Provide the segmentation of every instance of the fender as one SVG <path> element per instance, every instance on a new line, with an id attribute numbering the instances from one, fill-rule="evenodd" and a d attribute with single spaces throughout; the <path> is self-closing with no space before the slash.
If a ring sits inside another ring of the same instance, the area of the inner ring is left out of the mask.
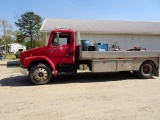
<path id="1" fill-rule="evenodd" d="M 51 67 L 53 69 L 53 73 L 55 77 L 56 75 L 56 66 L 55 68 L 56 64 L 54 63 L 49 59 L 45 56 L 34 56 L 32 57 L 26 57 L 24 60 L 24 66 L 27 67 L 31 64 L 31 62 L 40 60 L 44 60 L 48 62 L 48 63 Z"/>

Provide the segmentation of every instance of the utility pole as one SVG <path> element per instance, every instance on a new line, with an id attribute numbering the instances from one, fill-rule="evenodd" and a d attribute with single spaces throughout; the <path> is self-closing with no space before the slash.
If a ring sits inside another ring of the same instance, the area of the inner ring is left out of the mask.
<path id="1" fill-rule="evenodd" d="M 2 19 L 3 29 L 4 41 L 5 53 L 6 55 L 6 27 L 4 19 L 3 21 Z"/>

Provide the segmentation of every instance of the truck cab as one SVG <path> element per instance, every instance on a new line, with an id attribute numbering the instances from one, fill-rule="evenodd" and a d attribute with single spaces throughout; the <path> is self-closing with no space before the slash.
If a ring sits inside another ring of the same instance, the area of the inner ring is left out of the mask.
<path id="1" fill-rule="evenodd" d="M 72 30 L 59 29 L 51 31 L 51 32 L 47 46 L 44 46 L 39 48 L 35 48 L 21 53 L 20 64 L 23 69 L 20 71 L 24 74 L 25 73 L 26 75 L 28 70 L 29 72 L 30 79 L 34 79 L 32 82 L 35 84 L 44 84 L 43 80 L 49 77 L 49 79 L 45 82 L 48 82 L 52 75 L 52 70 L 54 75 L 54 77 L 57 73 L 72 72 L 76 72 L 77 70 L 77 66 L 75 60 L 76 43 L 75 42 L 75 32 Z"/>

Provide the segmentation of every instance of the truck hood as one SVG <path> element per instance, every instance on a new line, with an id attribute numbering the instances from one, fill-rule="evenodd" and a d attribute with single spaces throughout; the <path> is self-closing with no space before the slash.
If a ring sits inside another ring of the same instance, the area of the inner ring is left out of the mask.
<path id="1" fill-rule="evenodd" d="M 47 47 L 45 46 L 41 46 L 43 47 L 35 48 L 22 52 L 20 56 L 20 63 L 22 67 L 24 63 L 24 59 L 27 57 L 38 56 L 48 56 L 48 53 L 45 51 L 47 51 Z"/>
<path id="2" fill-rule="evenodd" d="M 45 51 L 47 47 L 46 46 L 42 46 L 42 47 L 35 48 L 22 52 L 23 54 L 32 53 L 40 51 Z"/>

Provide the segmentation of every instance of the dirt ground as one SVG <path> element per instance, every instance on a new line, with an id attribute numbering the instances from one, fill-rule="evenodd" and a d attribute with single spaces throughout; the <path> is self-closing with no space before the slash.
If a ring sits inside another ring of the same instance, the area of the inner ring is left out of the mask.
<path id="1" fill-rule="evenodd" d="M 24 76 L 19 73 L 19 67 L 10 67 L 0 66 L 0 120 L 60 120 L 160 120 L 160 80 L 157 76 L 152 79 L 140 79 L 130 73 L 126 74 L 122 73 L 92 74 L 87 74 L 69 75 L 57 76 L 57 78 L 52 80 L 49 84 L 45 85 L 37 86 L 32 85 L 28 80 L 26 76 Z"/>

